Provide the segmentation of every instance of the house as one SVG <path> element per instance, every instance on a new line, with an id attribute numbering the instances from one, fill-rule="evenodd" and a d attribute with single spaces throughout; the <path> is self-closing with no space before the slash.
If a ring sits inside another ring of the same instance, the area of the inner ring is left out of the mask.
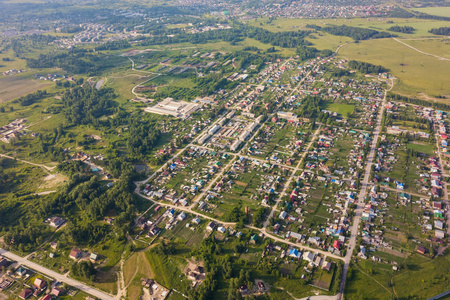
<path id="1" fill-rule="evenodd" d="M 427 253 L 428 251 L 425 247 L 421 246 L 418 246 L 416 250 L 416 252 L 423 255 Z"/>
<path id="2" fill-rule="evenodd" d="M 50 226 L 55 227 L 53 228 L 58 228 L 66 222 L 65 220 L 59 217 L 52 217 L 49 222 Z"/>
<path id="3" fill-rule="evenodd" d="M 42 289 L 46 287 L 47 286 L 47 282 L 40 278 L 36 278 L 34 282 L 34 284 L 37 288 Z"/>
<path id="4" fill-rule="evenodd" d="M 55 250 L 57 249 L 58 243 L 54 241 L 50 243 L 51 248 Z"/>
<path id="5" fill-rule="evenodd" d="M 201 219 L 197 217 L 193 219 L 193 222 L 197 224 L 198 225 L 199 223 L 200 225 Z"/>
<path id="6" fill-rule="evenodd" d="M 0 269 L 4 267 L 7 267 L 5 266 L 9 263 L 8 262 L 5 258 L 0 257 Z"/>
<path id="7" fill-rule="evenodd" d="M 324 260 L 323 260 L 322 264 L 322 268 L 328 271 L 330 271 L 331 267 L 331 262 Z"/>
<path id="8" fill-rule="evenodd" d="M 303 259 L 309 262 L 313 262 L 315 258 L 316 254 L 312 252 L 308 251 L 303 254 Z"/>
<path id="9" fill-rule="evenodd" d="M 441 239 L 443 239 L 445 237 L 445 233 L 441 230 L 435 230 L 435 237 Z"/>
<path id="10" fill-rule="evenodd" d="M 223 235 L 226 231 L 226 228 L 222 227 L 224 226 L 219 226 L 221 227 L 218 227 L 218 231 L 222 233 Z"/>
<path id="11" fill-rule="evenodd" d="M 26 274 L 28 270 L 22 266 L 20 266 L 16 269 L 15 273 L 19 276 L 23 277 L 25 274 L 26 276 Z"/>
<path id="12" fill-rule="evenodd" d="M 440 220 L 435 220 L 434 223 L 435 228 L 440 229 L 442 230 L 444 226 L 444 223 Z"/>
<path id="13" fill-rule="evenodd" d="M 255 234 L 251 236 L 250 241 L 251 244 L 256 244 L 258 239 L 258 238 L 256 234 Z"/>
<path id="14" fill-rule="evenodd" d="M 78 249 L 74 249 L 70 252 L 69 257 L 70 258 L 76 260 L 82 257 L 82 251 Z"/>
<path id="15" fill-rule="evenodd" d="M 182 212 L 178 215 L 177 219 L 181 221 L 185 219 L 186 218 L 186 214 L 183 212 Z"/>
<path id="16" fill-rule="evenodd" d="M 342 243 L 338 240 L 335 240 L 333 244 L 333 248 L 337 249 L 338 250 L 340 248 L 341 244 Z"/>
<path id="17" fill-rule="evenodd" d="M 19 295 L 19 297 L 22 299 L 28 299 L 31 295 L 32 297 L 33 292 L 34 291 L 28 288 L 24 289 Z"/>
<path id="18" fill-rule="evenodd" d="M 90 259 L 92 262 L 96 262 L 98 259 L 98 254 L 92 253 L 91 252 Z"/>
<path id="19" fill-rule="evenodd" d="M 409 194 L 405 193 L 401 193 L 400 192 L 399 199 L 405 201 L 410 201 L 411 197 Z"/>
<path id="20" fill-rule="evenodd" d="M 240 287 L 240 292 L 242 293 L 246 293 L 248 290 L 247 284 L 246 286 L 245 284 Z"/>
<path id="21" fill-rule="evenodd" d="M 279 216 L 279 218 L 285 220 L 288 215 L 289 214 L 285 211 L 282 211 Z"/>
<path id="22" fill-rule="evenodd" d="M 213 229 L 215 229 L 217 225 L 212 221 L 208 223 L 206 229 L 206 230 L 211 232 L 215 230 Z"/>
<path id="23" fill-rule="evenodd" d="M 53 288 L 50 294 L 55 296 L 58 297 L 62 295 L 64 291 L 62 289 L 58 288 Z"/>
<path id="24" fill-rule="evenodd" d="M 301 252 L 296 249 L 290 249 L 288 253 L 289 256 L 295 258 L 299 259 L 301 256 Z"/>
<path id="25" fill-rule="evenodd" d="M 42 298 L 40 299 L 42 300 L 51 300 L 51 296 L 50 295 L 46 295 Z"/>

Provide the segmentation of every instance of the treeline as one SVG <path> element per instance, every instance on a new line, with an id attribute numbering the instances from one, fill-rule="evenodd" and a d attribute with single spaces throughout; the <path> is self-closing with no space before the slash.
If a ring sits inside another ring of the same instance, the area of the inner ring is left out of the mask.
<path id="1" fill-rule="evenodd" d="M 112 68 L 125 61 L 124 58 L 113 56 L 108 56 L 96 54 L 84 49 L 78 49 L 74 48 L 63 52 L 53 52 L 46 54 L 40 54 L 38 58 L 25 58 L 28 68 L 60 68 L 70 73 L 77 74 L 88 74 L 95 75 L 104 70 Z"/>
<path id="2" fill-rule="evenodd" d="M 416 30 L 414 27 L 410 26 L 402 26 L 397 25 L 390 27 L 388 30 L 390 31 L 402 33 L 411 34 Z"/>
<path id="3" fill-rule="evenodd" d="M 58 53 L 40 54 L 37 59 L 31 58 L 26 58 L 27 67 L 32 68 L 52 68 L 56 67 L 61 68 L 71 73 L 79 74 L 82 73 L 87 73 L 94 68 L 94 64 L 85 58 L 91 57 L 85 51 L 81 51 L 77 52 L 70 51 L 68 52 Z"/>
<path id="4" fill-rule="evenodd" d="M 286 48 L 295 48 L 304 45 L 310 45 L 312 44 L 304 39 L 310 33 L 307 31 L 295 31 L 279 32 L 275 33 L 262 28 L 245 25 L 238 25 L 237 27 L 230 29 L 214 30 L 198 33 L 191 34 L 182 31 L 173 36 L 164 31 L 160 35 L 149 38 L 142 41 L 142 45 L 148 46 L 149 45 L 161 44 L 184 43 L 203 44 L 211 41 L 220 40 L 234 44 L 243 40 L 246 38 L 252 38 L 264 43 Z"/>
<path id="5" fill-rule="evenodd" d="M 15 100 L 14 99 L 14 103 L 18 103 L 23 106 L 28 106 L 33 104 L 49 96 L 51 96 L 45 90 L 43 91 L 39 90 L 35 92 L 21 97 Z"/>
<path id="6" fill-rule="evenodd" d="M 96 47 L 95 49 L 96 51 L 111 50 L 116 50 L 123 49 L 131 47 L 130 43 L 126 40 L 120 40 L 116 41 L 109 41 L 103 44 Z"/>
<path id="7" fill-rule="evenodd" d="M 95 267 L 91 261 L 83 261 L 79 262 L 73 262 L 70 268 L 70 274 L 77 277 L 81 277 L 93 281 L 96 273 Z"/>
<path id="8" fill-rule="evenodd" d="M 354 27 L 349 26 L 345 25 L 339 26 L 333 26 L 323 27 L 321 30 L 337 36 L 345 36 L 350 37 L 357 41 L 362 40 L 373 39 L 394 37 L 397 36 L 386 32 L 381 32 L 376 30 L 364 28 Z"/>
<path id="9" fill-rule="evenodd" d="M 97 90 L 89 85 L 85 85 L 82 87 L 77 87 L 72 89 L 66 90 L 62 96 L 62 100 L 65 107 L 65 116 L 69 124 L 78 125 L 94 124 L 95 125 L 99 123 L 98 118 L 112 113 L 115 103 L 113 100 L 116 96 L 113 90 L 109 88 L 104 88 Z"/>
<path id="10" fill-rule="evenodd" d="M 356 69 L 362 73 L 366 74 L 373 73 L 377 74 L 386 72 L 389 70 L 380 65 L 374 65 L 369 63 L 358 61 L 353 60 L 348 63 L 350 69 Z"/>
<path id="11" fill-rule="evenodd" d="M 332 55 L 333 53 L 334 52 L 328 49 L 322 50 L 320 51 L 313 47 L 312 47 L 301 46 L 297 48 L 296 52 L 299 57 L 301 60 L 305 60 L 317 57 L 318 56 L 323 57 L 327 57 Z"/>
<path id="12" fill-rule="evenodd" d="M 441 27 L 439 28 L 433 28 L 428 31 L 431 33 L 437 35 L 446 35 L 446 36 L 450 35 L 450 27 Z"/>
<path id="13" fill-rule="evenodd" d="M 397 94 L 396 94 L 389 92 L 388 94 L 388 98 L 392 100 L 397 101 L 404 102 L 417 105 L 420 106 L 427 107 L 431 107 L 435 109 L 449 111 L 450 109 L 450 105 L 438 102 L 428 102 L 428 101 L 415 98 L 411 98 Z"/>

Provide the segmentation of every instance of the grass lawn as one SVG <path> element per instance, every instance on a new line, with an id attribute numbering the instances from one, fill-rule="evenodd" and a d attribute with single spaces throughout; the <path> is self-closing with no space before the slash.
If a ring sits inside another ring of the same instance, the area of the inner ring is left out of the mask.
<path id="1" fill-rule="evenodd" d="M 323 107 L 324 109 L 335 112 L 342 115 L 344 117 L 346 117 L 348 113 L 349 114 L 353 113 L 355 105 L 354 107 L 354 105 L 338 103 L 333 103 L 327 102 Z"/>
<path id="2" fill-rule="evenodd" d="M 412 149 L 413 150 L 431 155 L 433 154 L 434 147 L 432 145 L 428 144 L 409 143 L 408 143 L 407 146 L 408 149 Z"/>

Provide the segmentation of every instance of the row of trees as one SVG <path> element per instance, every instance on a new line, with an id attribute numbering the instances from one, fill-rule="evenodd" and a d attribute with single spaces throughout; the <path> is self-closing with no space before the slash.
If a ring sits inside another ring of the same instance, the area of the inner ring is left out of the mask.
<path id="1" fill-rule="evenodd" d="M 15 100 L 14 99 L 14 103 L 18 103 L 23 106 L 28 106 L 33 104 L 49 96 L 49 94 L 44 90 L 39 90 L 37 91 L 21 97 Z"/>

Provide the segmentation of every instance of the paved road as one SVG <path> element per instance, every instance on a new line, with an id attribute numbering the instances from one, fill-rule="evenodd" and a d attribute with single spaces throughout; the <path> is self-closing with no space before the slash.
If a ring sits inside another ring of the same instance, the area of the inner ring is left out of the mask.
<path id="1" fill-rule="evenodd" d="M 10 252 L 0 248 L 0 254 L 10 259 L 39 272 L 56 280 L 67 284 L 82 291 L 94 296 L 100 299 L 105 300 L 116 300 L 116 298 L 104 292 L 98 290 L 85 284 L 78 281 L 70 278 L 65 275 L 60 274 L 46 268 Z"/>

